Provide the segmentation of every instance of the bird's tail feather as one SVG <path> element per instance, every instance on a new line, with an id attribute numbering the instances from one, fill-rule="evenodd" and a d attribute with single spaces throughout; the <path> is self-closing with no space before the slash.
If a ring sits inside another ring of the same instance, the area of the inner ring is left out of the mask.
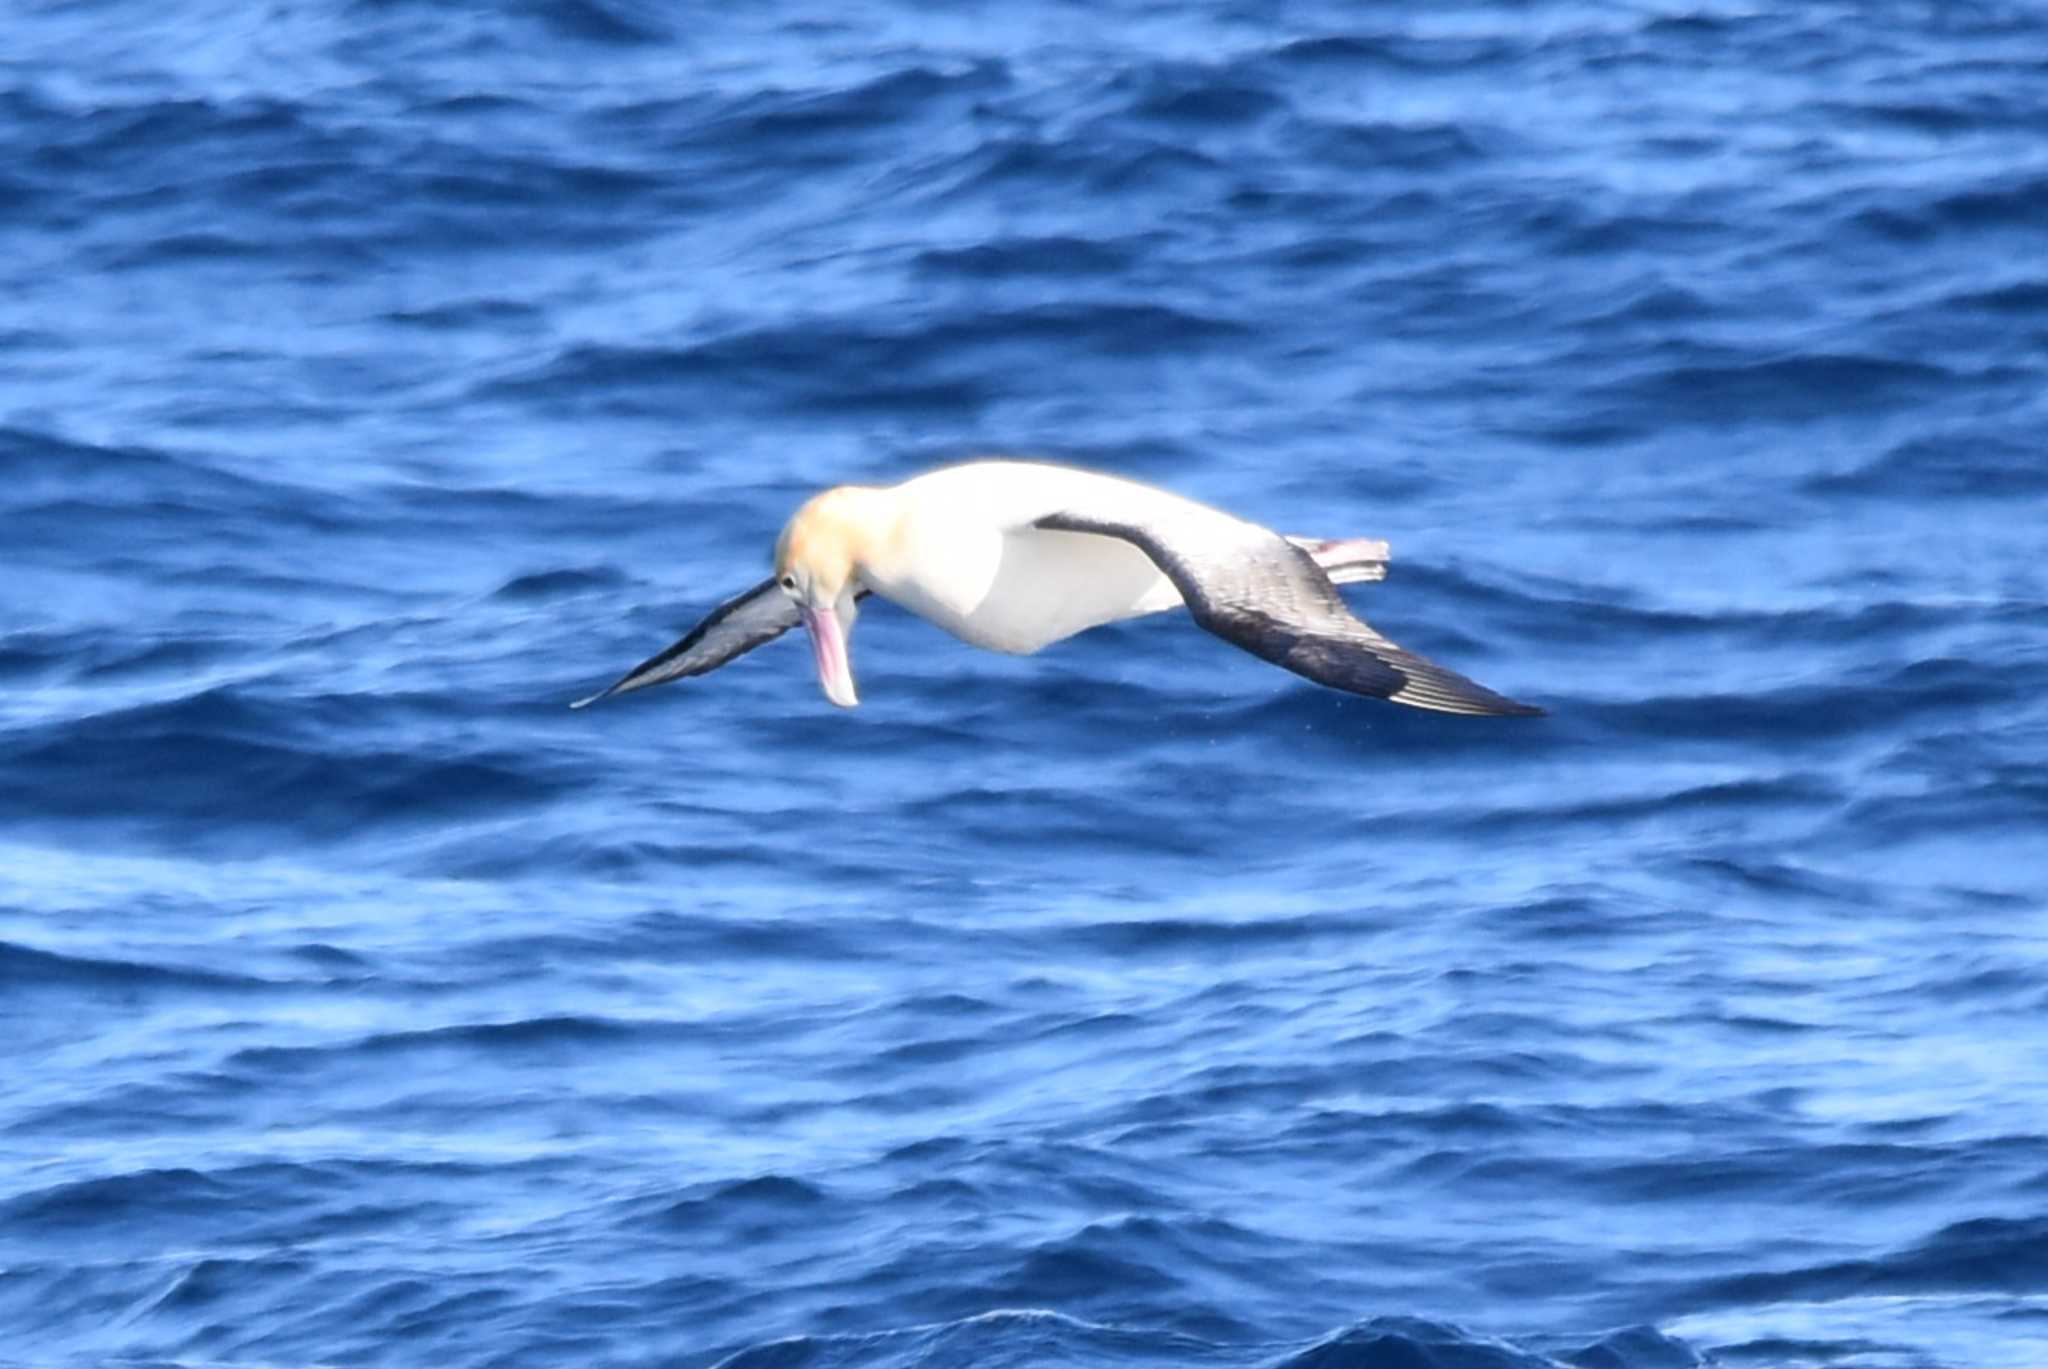
<path id="1" fill-rule="evenodd" d="M 1385 540 L 1365 538 L 1330 539 L 1290 536 L 1288 540 L 1309 553 L 1334 584 L 1384 580 L 1390 555 L 1389 545 Z"/>

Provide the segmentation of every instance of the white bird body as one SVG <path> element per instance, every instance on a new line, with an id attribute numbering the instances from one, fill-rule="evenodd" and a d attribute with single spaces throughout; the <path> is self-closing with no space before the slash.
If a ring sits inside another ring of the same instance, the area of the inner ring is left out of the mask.
<path id="1" fill-rule="evenodd" d="M 867 562 L 863 580 L 874 591 L 974 645 L 1010 654 L 1030 654 L 1090 627 L 1183 606 L 1181 594 L 1151 560 L 1131 544 L 1100 536 L 1034 528 L 1035 520 L 1084 500 L 1128 495 L 1125 482 L 1091 472 L 1035 463 L 990 461 L 944 468 L 896 486 L 895 522 L 891 534 Z"/>
<path id="2" fill-rule="evenodd" d="M 694 631 L 583 703 L 713 669 L 801 623 L 810 630 L 821 686 L 833 703 L 857 704 L 847 644 L 861 598 L 876 593 L 976 646 L 1027 655 L 1088 628 L 1186 606 L 1202 627 L 1249 652 L 1331 687 L 1445 712 L 1503 714 L 1539 713 L 1396 646 L 1351 613 L 1334 585 L 1382 578 L 1386 543 L 1367 539 L 1320 540 L 1287 536 L 1171 492 L 1104 473 L 1036 462 L 985 460 L 944 467 L 887 488 L 840 486 L 812 498 L 787 523 L 776 548 L 776 576 L 716 609 Z"/>

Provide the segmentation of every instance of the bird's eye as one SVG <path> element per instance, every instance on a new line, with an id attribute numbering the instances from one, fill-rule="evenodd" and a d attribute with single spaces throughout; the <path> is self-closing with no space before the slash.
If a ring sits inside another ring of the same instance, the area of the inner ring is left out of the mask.
<path id="1" fill-rule="evenodd" d="M 796 588 L 796 581 L 793 575 L 785 574 L 780 579 L 780 585 L 784 590 L 793 592 Z"/>

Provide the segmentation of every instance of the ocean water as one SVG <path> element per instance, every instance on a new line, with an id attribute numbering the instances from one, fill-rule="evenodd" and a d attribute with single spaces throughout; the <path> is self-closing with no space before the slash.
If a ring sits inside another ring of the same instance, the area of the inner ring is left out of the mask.
<path id="1" fill-rule="evenodd" d="M 2048 10 L 2024 3 L 964 4 L 666 6 L 649 0 L 18 0 L 0 60 L 0 1365 L 23 1366 L 1226 1366 L 1230 1369 L 2040 1369 L 2048 1335 Z M 1390 636 L 1550 712 L 1537 721 L 1445 718 L 1316 689 L 1166 617 L 1115 626 L 1022 660 L 976 651 L 877 603 L 855 634 L 860 710 L 825 703 L 800 640 L 778 642 L 714 675 L 573 713 L 565 708 L 761 577 L 779 524 L 809 491 L 991 452 L 1051 456 L 1165 484 L 1295 534 L 1389 538 L 1391 576 L 1347 593 Z"/>

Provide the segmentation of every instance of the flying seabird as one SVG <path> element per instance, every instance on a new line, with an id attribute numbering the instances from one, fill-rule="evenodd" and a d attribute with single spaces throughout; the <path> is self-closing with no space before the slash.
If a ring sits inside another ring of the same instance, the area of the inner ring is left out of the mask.
<path id="1" fill-rule="evenodd" d="M 842 485 L 811 498 L 790 518 L 775 547 L 775 575 L 716 608 L 682 639 L 575 706 L 716 669 L 802 623 L 809 630 L 822 692 L 836 706 L 858 704 L 847 644 L 862 598 L 878 593 L 978 647 L 1026 655 L 1097 625 L 1185 606 L 1200 626 L 1235 646 L 1328 687 L 1446 713 L 1526 716 L 1542 713 L 1397 646 L 1350 612 L 1335 585 L 1383 578 L 1388 547 L 1378 540 L 1291 538 L 1169 491 L 1099 472 L 1034 462 L 986 460 L 946 466 L 887 488 Z"/>

